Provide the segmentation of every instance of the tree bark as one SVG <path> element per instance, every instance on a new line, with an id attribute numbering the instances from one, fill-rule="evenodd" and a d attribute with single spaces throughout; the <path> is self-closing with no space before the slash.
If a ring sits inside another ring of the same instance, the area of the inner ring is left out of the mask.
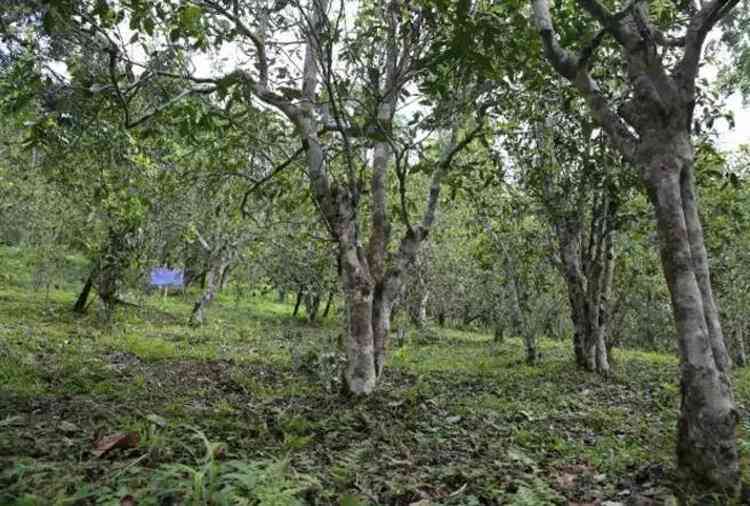
<path id="1" fill-rule="evenodd" d="M 311 323 L 316 321 L 318 311 L 320 306 L 321 298 L 320 294 L 317 290 L 309 290 L 306 295 L 305 300 L 305 307 L 308 320 Z"/>
<path id="2" fill-rule="evenodd" d="M 562 273 L 566 283 L 571 310 L 571 318 L 574 328 L 574 351 L 578 367 L 607 375 L 610 370 L 606 342 L 606 301 L 609 290 L 608 283 L 612 280 L 609 270 L 613 268 L 609 264 L 613 259 L 606 260 L 611 256 L 611 237 L 606 230 L 599 230 L 592 226 L 594 250 L 594 254 L 584 262 L 584 256 L 581 250 L 582 238 L 582 227 L 578 217 L 570 215 L 562 218 L 556 227 L 560 251 Z M 584 268 L 584 263 L 588 263 L 588 268 Z M 605 215 L 599 219 L 607 219 Z"/>
<path id="3" fill-rule="evenodd" d="M 677 456 L 679 468 L 684 474 L 709 486 L 722 488 L 731 493 L 737 482 L 739 467 L 735 433 L 738 417 L 728 374 L 726 352 L 720 330 L 712 301 L 706 301 L 713 296 L 705 286 L 709 281 L 702 238 L 698 240 L 696 236 L 702 234 L 691 189 L 684 186 L 692 184 L 691 177 L 683 172 L 692 170 L 693 153 L 688 134 L 656 139 L 650 159 L 644 171 L 644 179 L 655 211 L 660 239 L 661 260 L 670 292 L 675 324 L 679 338 L 681 361 L 681 387 L 682 399 L 678 430 Z"/>
<path id="4" fill-rule="evenodd" d="M 736 367 L 746 367 L 747 361 L 744 339 L 744 334 L 743 329 L 744 327 L 742 322 L 739 322 L 736 330 L 735 337 L 736 359 Z"/>
<path id="5" fill-rule="evenodd" d="M 292 315 L 295 318 L 298 314 L 299 309 L 303 300 L 304 294 L 304 289 L 302 286 L 298 291 L 296 295 L 296 299 Z"/>
<path id="6" fill-rule="evenodd" d="M 331 308 L 333 304 L 333 300 L 335 295 L 335 291 L 333 290 L 329 290 L 328 296 L 326 302 L 322 316 L 323 319 L 327 318 L 329 314 Z"/>
<path id="7" fill-rule="evenodd" d="M 344 285 L 347 303 L 347 314 L 348 338 L 345 343 L 347 358 L 347 366 L 345 372 L 345 379 L 350 393 L 356 395 L 367 395 L 373 392 L 377 378 L 373 330 L 373 295 L 374 287 L 367 268 L 367 263 L 363 252 L 349 241 L 342 241 L 341 246 L 342 266 Z"/>
<path id="8" fill-rule="evenodd" d="M 205 280 L 205 286 L 201 295 L 195 303 L 192 312 L 189 324 L 196 326 L 203 325 L 206 321 L 206 310 L 215 298 L 216 294 L 220 289 L 224 271 L 228 268 L 229 262 L 225 259 L 211 262 L 209 259 L 209 267 L 206 273 Z"/>
<path id="9" fill-rule="evenodd" d="M 87 303 L 93 284 L 95 277 L 95 271 L 92 272 L 87 279 L 73 307 L 73 311 L 78 314 L 84 314 L 86 311 Z"/>

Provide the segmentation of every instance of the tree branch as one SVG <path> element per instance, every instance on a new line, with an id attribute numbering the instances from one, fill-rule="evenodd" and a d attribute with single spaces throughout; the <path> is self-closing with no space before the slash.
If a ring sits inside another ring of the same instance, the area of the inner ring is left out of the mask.
<path id="1" fill-rule="evenodd" d="M 539 31 L 544 46 L 545 56 L 558 73 L 570 81 L 584 96 L 594 117 L 605 130 L 612 141 L 626 159 L 633 160 L 637 138 L 630 131 L 622 119 L 613 111 L 598 85 L 581 62 L 580 58 L 559 45 L 552 23 L 548 0 L 532 0 L 532 5 L 534 12 L 534 20 Z M 586 2 L 589 0 L 580 0 Z"/>
<path id="2" fill-rule="evenodd" d="M 703 5 L 699 12 L 693 15 L 688 26 L 685 38 L 685 50 L 681 60 L 675 69 L 675 77 L 686 95 L 684 99 L 689 103 L 694 100 L 695 84 L 703 46 L 708 33 L 716 24 L 720 20 L 738 4 L 740 0 L 713 0 Z"/>

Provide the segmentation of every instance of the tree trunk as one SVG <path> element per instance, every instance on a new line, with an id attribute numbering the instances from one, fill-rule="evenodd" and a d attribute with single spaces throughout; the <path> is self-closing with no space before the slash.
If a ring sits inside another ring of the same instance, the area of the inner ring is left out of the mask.
<path id="1" fill-rule="evenodd" d="M 342 252 L 343 262 L 344 292 L 346 296 L 348 337 L 346 341 L 347 366 L 345 372 L 345 379 L 350 393 L 356 395 L 367 395 L 373 392 L 377 378 L 372 320 L 373 300 L 373 286 L 368 272 L 364 269 L 366 262 L 362 262 L 363 254 L 351 245 Z"/>
<path id="2" fill-rule="evenodd" d="M 221 280 L 219 286 L 219 291 L 223 291 L 226 287 L 228 283 L 229 279 L 229 274 L 232 268 L 232 264 L 227 264 L 223 269 L 221 273 Z"/>
<path id="3" fill-rule="evenodd" d="M 497 318 L 494 325 L 494 340 L 496 343 L 500 343 L 504 342 L 505 334 L 505 328 L 504 324 L 500 318 Z"/>
<path id="4" fill-rule="evenodd" d="M 327 318 L 329 314 L 331 308 L 333 304 L 333 300 L 335 295 L 335 291 L 334 290 L 330 290 L 328 294 L 327 300 L 324 309 L 322 316 L 323 319 Z"/>
<path id="5" fill-rule="evenodd" d="M 704 235 L 698 212 L 698 207 L 692 163 L 685 165 L 680 178 L 681 196 L 690 249 L 695 276 L 701 295 L 709 339 L 716 364 L 720 371 L 728 371 L 731 365 L 719 319 L 718 308 L 713 295 L 708 265 L 708 259 L 704 241 Z M 692 153 L 692 148 L 688 143 L 687 147 Z"/>
<path id="6" fill-rule="evenodd" d="M 437 315 L 438 324 L 440 328 L 444 328 L 446 323 L 446 312 L 444 311 L 440 311 Z"/>
<path id="7" fill-rule="evenodd" d="M 426 286 L 421 272 L 417 269 L 414 286 L 414 294 L 413 299 L 409 305 L 409 315 L 415 326 L 420 329 L 425 327 L 427 319 L 427 308 L 430 294 Z"/>
<path id="8" fill-rule="evenodd" d="M 743 325 L 740 321 L 738 324 L 735 336 L 736 360 L 736 367 L 745 367 L 747 364 L 747 360 L 744 339 Z"/>
<path id="9" fill-rule="evenodd" d="M 205 277 L 205 287 L 201 295 L 194 305 L 190 319 L 190 324 L 196 326 L 203 325 L 206 321 L 206 309 L 211 304 L 220 288 L 221 284 L 222 276 L 228 265 L 228 262 L 223 261 L 216 264 L 210 265 Z"/>
<path id="10" fill-rule="evenodd" d="M 84 314 L 86 310 L 87 304 L 88 299 L 92 288 L 95 277 L 95 271 L 92 271 L 85 283 L 79 296 L 74 304 L 73 311 L 78 314 Z"/>
<path id="11" fill-rule="evenodd" d="M 576 363 L 581 368 L 588 368 L 590 363 L 587 345 L 589 330 L 587 324 L 589 320 L 586 299 L 587 288 L 581 264 L 581 226 L 577 219 L 566 217 L 556 227 L 560 251 L 562 273 L 566 283 L 571 312 L 571 318 L 574 329 L 573 341 Z"/>
<path id="12" fill-rule="evenodd" d="M 373 301 L 373 313 L 372 317 L 375 352 L 375 361 L 376 373 L 379 378 L 382 375 L 385 363 L 387 349 L 390 329 L 391 319 L 393 304 L 393 300 L 386 287 L 381 289 L 376 289 Z"/>
<path id="13" fill-rule="evenodd" d="M 681 410 L 678 426 L 677 458 L 679 468 L 688 478 L 731 493 L 738 483 L 739 469 L 736 438 L 737 413 L 727 369 L 726 351 L 722 343 L 718 343 L 721 333 L 710 290 L 704 285 L 710 282 L 694 195 L 689 187 L 692 183 L 692 175 L 684 173 L 692 171 L 693 152 L 687 132 L 682 138 L 655 140 L 654 150 L 643 175 L 656 215 L 663 269 L 670 292 L 681 357 Z"/>
<path id="14" fill-rule="evenodd" d="M 426 289 L 421 292 L 418 298 L 418 302 L 416 314 L 415 325 L 419 328 L 424 328 L 427 322 L 427 310 L 429 298 L 429 293 Z"/>
<path id="15" fill-rule="evenodd" d="M 304 289 L 302 286 L 298 291 L 296 296 L 296 300 L 292 315 L 293 317 L 297 317 L 299 309 L 303 300 L 304 294 Z"/>
<path id="16" fill-rule="evenodd" d="M 612 276 L 612 236 L 607 227 L 608 214 L 606 200 L 602 210 L 595 205 L 590 241 L 591 249 L 585 258 L 581 249 L 582 239 L 582 229 L 579 216 L 571 215 L 563 217 L 556 227 L 559 242 L 562 273 L 566 283 L 571 310 L 571 318 L 574 328 L 574 350 L 578 367 L 606 375 L 610 370 L 606 341 L 607 304 Z"/>
<path id="17" fill-rule="evenodd" d="M 307 317 L 309 322 L 315 322 L 320 305 L 321 299 L 320 293 L 316 290 L 309 290 L 305 298 L 305 306 Z"/>

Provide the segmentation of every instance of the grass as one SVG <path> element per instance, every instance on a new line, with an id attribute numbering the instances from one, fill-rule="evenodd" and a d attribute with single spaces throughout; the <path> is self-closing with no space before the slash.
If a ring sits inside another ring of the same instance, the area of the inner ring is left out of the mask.
<path id="1" fill-rule="evenodd" d="M 606 380 L 574 369 L 570 343 L 540 339 L 543 362 L 534 368 L 524 364 L 521 340 L 494 343 L 489 335 L 452 329 L 410 330 L 404 343 L 392 351 L 386 375 L 376 395 L 359 401 L 340 395 L 341 356 L 333 352 L 339 329 L 335 319 L 315 325 L 290 317 L 291 308 L 262 296 L 227 290 L 209 310 L 209 324 L 197 329 L 186 325 L 194 293 L 172 296 L 131 294 L 140 307 L 120 310 L 112 324 L 102 327 L 94 314 L 77 319 L 70 312 L 85 264 L 70 256 L 56 288 L 33 289 L 32 262 L 21 250 L 3 248 L 0 253 L 6 281 L 0 287 L 0 505 L 124 504 L 123 497 L 131 496 L 140 504 L 410 504 L 429 499 L 434 504 L 569 504 L 649 498 L 666 503 L 674 499 L 672 459 L 678 397 L 676 358 L 665 354 L 618 350 L 616 373 Z M 139 434 L 137 447 L 117 449 L 97 459 L 92 453 L 96 440 L 119 431 Z M 750 393 L 750 370 L 736 372 L 736 395 L 744 420 Z M 750 448 L 741 432 L 744 458 Z"/>

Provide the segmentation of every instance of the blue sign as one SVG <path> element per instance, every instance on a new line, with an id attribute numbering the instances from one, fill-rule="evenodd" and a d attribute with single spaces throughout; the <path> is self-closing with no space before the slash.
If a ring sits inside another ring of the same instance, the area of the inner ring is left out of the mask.
<path id="1" fill-rule="evenodd" d="M 150 282 L 152 286 L 163 287 L 182 287 L 184 283 L 184 275 L 183 270 L 163 268 L 153 268 L 150 273 Z"/>

